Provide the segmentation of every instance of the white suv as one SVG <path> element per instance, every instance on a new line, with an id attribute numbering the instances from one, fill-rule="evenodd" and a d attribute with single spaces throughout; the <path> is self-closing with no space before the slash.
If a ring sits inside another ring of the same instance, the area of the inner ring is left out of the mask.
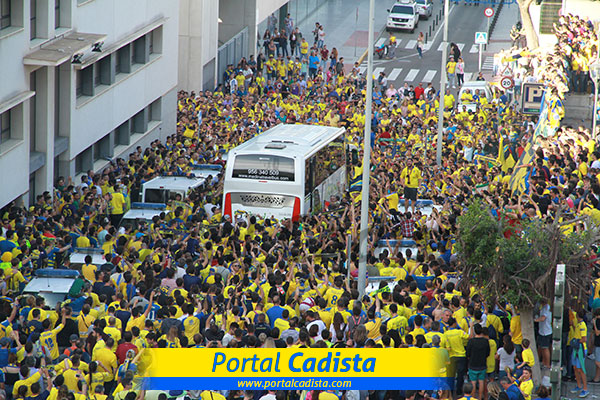
<path id="1" fill-rule="evenodd" d="M 386 26 L 386 30 L 399 29 L 403 29 L 410 30 L 412 34 L 419 23 L 419 12 L 417 6 L 417 4 L 411 1 L 404 1 L 395 3 L 391 10 L 387 10 L 389 13 Z"/>

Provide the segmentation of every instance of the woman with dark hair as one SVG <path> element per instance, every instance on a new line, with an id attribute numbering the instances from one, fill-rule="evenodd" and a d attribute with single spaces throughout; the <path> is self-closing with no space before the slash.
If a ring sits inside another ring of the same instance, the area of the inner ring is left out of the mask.
<path id="1" fill-rule="evenodd" d="M 516 352 L 515 347 L 509 335 L 505 335 L 503 339 L 503 346 L 497 351 L 496 355 L 496 359 L 499 360 L 499 377 L 501 378 L 507 375 L 506 369 L 509 368 L 513 371 L 515 364 L 515 360 Z"/>

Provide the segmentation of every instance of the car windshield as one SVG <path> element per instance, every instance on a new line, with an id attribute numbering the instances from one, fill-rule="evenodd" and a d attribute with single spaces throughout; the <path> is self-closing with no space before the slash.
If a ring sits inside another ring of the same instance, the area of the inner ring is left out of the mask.
<path id="1" fill-rule="evenodd" d="M 396 5 L 392 8 L 391 13 L 394 14 L 408 14 L 412 15 L 413 13 L 413 8 L 410 6 Z"/>
<path id="2" fill-rule="evenodd" d="M 420 5 L 427 5 L 427 0 L 417 0 L 416 3 Z"/>

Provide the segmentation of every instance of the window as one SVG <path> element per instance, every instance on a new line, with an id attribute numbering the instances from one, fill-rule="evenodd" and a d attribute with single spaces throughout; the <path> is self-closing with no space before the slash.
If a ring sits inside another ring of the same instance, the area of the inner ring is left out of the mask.
<path id="1" fill-rule="evenodd" d="M 76 73 L 76 97 L 81 97 L 83 94 L 83 71 L 81 70 L 77 70 Z"/>
<path id="2" fill-rule="evenodd" d="M 30 0 L 30 40 L 34 40 L 37 36 L 37 31 L 36 27 L 37 23 L 37 0 Z"/>
<path id="3" fill-rule="evenodd" d="M 305 195 L 309 195 L 316 188 L 340 168 L 345 165 L 345 153 L 343 141 L 343 138 L 340 137 L 321 149 L 307 160 L 305 166 L 306 170 Z"/>
<path id="4" fill-rule="evenodd" d="M 11 135 L 11 111 L 9 110 L 1 114 L 0 115 L 0 144 L 1 144 L 10 139 Z"/>
<path id="5" fill-rule="evenodd" d="M 93 66 L 94 70 L 94 86 L 96 87 L 100 85 L 101 83 L 101 70 L 100 65 L 101 64 L 97 63 Z"/>
<path id="6" fill-rule="evenodd" d="M 11 26 L 11 0 L 0 0 L 0 29 L 3 29 L 8 27 Z"/>
<path id="7" fill-rule="evenodd" d="M 279 181 L 294 181 L 294 161 L 292 158 L 272 155 L 260 155 L 238 155 L 235 159 L 232 177 L 234 178 Z"/>
<path id="8" fill-rule="evenodd" d="M 60 4 L 61 0 L 54 0 L 55 3 L 54 8 L 55 24 L 55 28 L 59 28 L 60 26 Z"/>
<path id="9" fill-rule="evenodd" d="M 152 121 L 160 121 L 161 119 L 161 102 L 162 98 L 159 98 L 153 102 L 148 106 L 149 108 L 149 120 Z"/>
<path id="10" fill-rule="evenodd" d="M 125 73 L 131 73 L 131 44 L 127 44 L 118 50 L 116 54 L 116 74 Z"/>

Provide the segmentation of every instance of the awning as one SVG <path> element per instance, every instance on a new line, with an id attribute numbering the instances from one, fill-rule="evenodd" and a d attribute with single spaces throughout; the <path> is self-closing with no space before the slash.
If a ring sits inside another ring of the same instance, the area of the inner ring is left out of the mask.
<path id="1" fill-rule="evenodd" d="M 50 42 L 39 49 L 25 56 L 23 61 L 25 65 L 38 66 L 57 66 L 67 61 L 72 59 L 73 55 L 84 52 L 91 48 L 95 43 L 102 42 L 106 39 L 107 35 L 103 34 L 96 34 L 76 32 L 72 32 L 59 39 Z"/>

